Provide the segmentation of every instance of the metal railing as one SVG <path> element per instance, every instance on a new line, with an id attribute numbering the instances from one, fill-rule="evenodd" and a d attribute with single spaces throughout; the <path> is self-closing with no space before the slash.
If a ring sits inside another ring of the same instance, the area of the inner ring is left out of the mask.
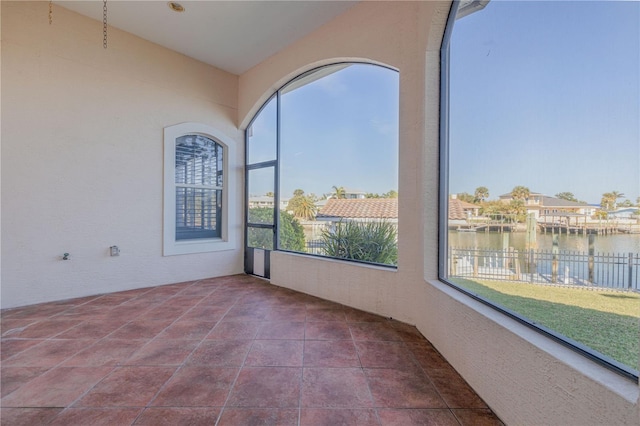
<path id="1" fill-rule="evenodd" d="M 306 242 L 306 253 L 320 255 L 326 255 L 324 248 L 325 246 L 324 242 L 321 240 L 311 240 Z"/>
<path id="2" fill-rule="evenodd" d="M 450 277 L 516 281 L 556 285 L 611 289 L 627 291 L 640 291 L 640 253 L 589 253 L 561 250 L 528 250 L 473 248 L 459 248 L 449 247 L 448 268 Z"/>

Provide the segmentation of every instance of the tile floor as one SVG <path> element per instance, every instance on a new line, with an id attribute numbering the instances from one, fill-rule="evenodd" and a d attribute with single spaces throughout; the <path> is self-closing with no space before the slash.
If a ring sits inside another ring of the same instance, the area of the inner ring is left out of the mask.
<path id="1" fill-rule="evenodd" d="M 414 327 L 272 285 L 254 277 L 237 275 L 24 307 L 2 311 L 1 374 L 1 425 L 10 425 L 274 425 L 502 425 L 500 421 L 468 385 Z"/>

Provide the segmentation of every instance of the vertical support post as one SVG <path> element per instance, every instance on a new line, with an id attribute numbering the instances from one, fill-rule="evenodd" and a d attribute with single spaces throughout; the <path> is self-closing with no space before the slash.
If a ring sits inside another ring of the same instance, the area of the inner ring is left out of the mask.
<path id="1" fill-rule="evenodd" d="M 473 276 L 476 277 L 478 276 L 478 271 L 479 255 L 479 251 L 477 250 L 475 250 L 473 256 Z"/>
<path id="2" fill-rule="evenodd" d="M 589 234 L 588 242 L 589 246 L 588 251 L 588 280 L 591 284 L 595 284 L 594 273 L 594 265 L 595 243 L 595 234 Z"/>
<path id="3" fill-rule="evenodd" d="M 558 268 L 559 246 L 559 239 L 557 234 L 553 235 L 552 259 L 552 282 L 557 284 L 558 276 Z"/>
<path id="4" fill-rule="evenodd" d="M 628 255 L 628 286 L 627 284 L 628 290 L 631 290 L 632 286 L 633 268 L 633 254 L 631 251 Z"/>
<path id="5" fill-rule="evenodd" d="M 528 271 L 530 275 L 530 282 L 533 283 L 534 281 L 534 275 L 537 273 L 535 259 L 535 254 L 533 249 L 532 249 L 528 251 L 529 260 L 528 267 Z"/>
<path id="6" fill-rule="evenodd" d="M 505 232 L 504 234 L 503 232 L 502 247 L 502 267 L 505 268 L 507 267 L 507 258 L 508 254 L 507 253 L 509 246 L 509 238 L 510 234 L 509 232 Z"/>
<path id="7" fill-rule="evenodd" d="M 533 249 L 537 248 L 537 241 L 536 237 L 537 227 L 537 221 L 534 213 L 529 213 L 526 220 L 526 243 L 525 250 Z"/>

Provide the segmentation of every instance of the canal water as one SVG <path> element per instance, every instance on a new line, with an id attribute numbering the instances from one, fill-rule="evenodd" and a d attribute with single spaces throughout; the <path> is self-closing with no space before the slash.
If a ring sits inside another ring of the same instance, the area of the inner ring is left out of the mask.
<path id="1" fill-rule="evenodd" d="M 479 248 L 502 249 L 503 245 L 504 234 L 497 232 L 459 232 L 451 229 L 448 234 L 450 247 L 461 248 Z M 595 253 L 640 253 L 640 234 L 616 234 L 612 235 L 595 235 Z M 587 235 L 559 234 L 559 249 L 587 253 L 589 245 Z M 507 233 L 509 240 L 509 247 L 524 251 L 526 242 L 526 232 L 513 232 Z M 549 233 L 545 234 L 537 233 L 538 250 L 552 250 L 553 236 Z"/>

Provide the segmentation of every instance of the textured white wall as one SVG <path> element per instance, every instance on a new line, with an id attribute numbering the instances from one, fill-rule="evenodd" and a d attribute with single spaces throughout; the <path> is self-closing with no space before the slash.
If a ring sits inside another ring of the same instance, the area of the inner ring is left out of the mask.
<path id="1" fill-rule="evenodd" d="M 127 289 L 237 273 L 242 272 L 241 215 L 231 218 L 236 241 L 235 249 L 230 251 L 162 257 L 163 179 L 163 127 L 183 122 L 198 122 L 215 127 L 239 144 L 231 177 L 237 181 L 236 212 L 241 212 L 242 190 L 243 134 L 237 129 L 237 77 L 110 27 L 108 50 L 102 49 L 102 24 L 55 6 L 53 25 L 48 25 L 48 2 L 3 2 L 2 14 L 2 308 Z M 117 244 L 121 249 L 120 257 L 108 257 L 108 247 Z M 60 260 L 64 252 L 71 253 L 71 261 Z"/>
<path id="2" fill-rule="evenodd" d="M 439 49 L 449 6 L 448 2 L 365 2 L 354 7 L 344 14 L 240 77 L 239 114 L 241 126 L 245 126 L 263 102 L 288 79 L 316 65 L 351 58 L 366 59 L 387 64 L 400 70 L 400 87 L 399 266 L 396 272 L 351 263 L 278 252 L 273 253 L 271 259 L 272 283 L 415 324 L 507 424 L 520 425 L 639 425 L 638 386 L 437 281 L 438 209 Z"/>

